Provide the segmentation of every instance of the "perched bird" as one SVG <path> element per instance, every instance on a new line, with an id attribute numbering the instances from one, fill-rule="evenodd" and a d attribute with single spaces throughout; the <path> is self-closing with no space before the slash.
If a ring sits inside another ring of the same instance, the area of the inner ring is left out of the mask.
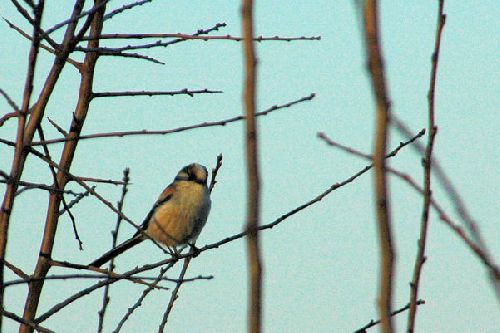
<path id="1" fill-rule="evenodd" d="M 205 224 L 211 207 L 210 193 L 207 187 L 207 179 L 208 173 L 206 167 L 196 163 L 193 163 L 184 167 L 180 170 L 172 183 L 164 189 L 143 223 L 142 230 L 150 237 L 159 243 L 175 250 L 178 245 L 193 245 Z M 109 251 L 91 263 L 90 266 L 98 267 L 147 238 L 144 234 L 138 231 L 133 237 Z"/>

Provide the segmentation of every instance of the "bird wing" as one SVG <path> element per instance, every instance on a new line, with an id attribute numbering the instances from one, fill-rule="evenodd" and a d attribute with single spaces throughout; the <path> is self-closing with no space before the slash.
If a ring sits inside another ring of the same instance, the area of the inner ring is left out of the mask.
<path id="1" fill-rule="evenodd" d="M 142 226 L 142 230 L 147 230 L 149 222 L 151 219 L 157 208 L 172 198 L 175 191 L 175 185 L 176 184 L 172 183 L 163 190 L 156 202 L 153 206 L 144 220 Z M 136 234 L 140 234 L 139 230 Z"/>

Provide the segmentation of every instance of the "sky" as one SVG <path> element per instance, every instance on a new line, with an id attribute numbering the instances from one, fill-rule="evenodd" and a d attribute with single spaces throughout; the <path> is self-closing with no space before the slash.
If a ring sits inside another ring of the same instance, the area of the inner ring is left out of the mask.
<path id="1" fill-rule="evenodd" d="M 256 1 L 256 35 L 289 37 L 321 36 L 321 41 L 263 42 L 256 44 L 258 63 L 257 107 L 260 111 L 316 93 L 315 99 L 258 118 L 259 154 L 262 185 L 262 223 L 268 223 L 358 172 L 367 162 L 330 147 L 316 137 L 320 130 L 336 141 L 370 154 L 373 144 L 374 102 L 365 63 L 359 14 L 353 1 Z M 369 172 L 261 235 L 264 273 L 263 328 L 265 332 L 351 332 L 377 318 L 378 252 L 374 213 L 372 176 Z M 500 262 L 500 177 L 499 124 L 499 31 L 495 24 L 500 12 L 495 1 L 446 1 L 446 24 L 443 33 L 436 92 L 436 121 L 438 128 L 434 153 L 461 194 L 496 262 Z M 241 43 L 233 41 L 195 41 L 147 50 L 143 53 L 165 62 L 165 66 L 130 58 L 103 57 L 98 61 L 93 92 L 113 91 L 203 89 L 222 90 L 222 94 L 183 96 L 101 98 L 93 100 L 82 134 L 146 129 L 162 130 L 242 115 L 243 60 Z M 219 152 L 225 156 L 212 197 L 212 211 L 196 245 L 201 247 L 242 231 L 246 218 L 246 190 L 243 122 L 218 127 L 203 128 L 165 136 L 140 136 L 80 141 L 71 172 L 76 175 L 121 180 L 123 168 L 130 167 L 131 184 L 123 212 L 139 224 L 165 186 L 171 182 L 179 169 L 194 161 L 214 168 Z M 483 264 L 432 212 L 430 222 L 427 251 L 419 296 L 427 303 L 418 308 L 416 332 L 497 332 L 500 325 L 499 305 Z M 415 134 L 427 125 L 427 101 L 438 1 L 383 1 L 380 10 L 382 42 L 392 112 L 405 121 Z M 192 262 L 186 276 L 211 275 L 215 278 L 183 284 L 166 329 L 171 332 L 246 332 L 247 280 L 245 240 L 239 240 L 203 253 Z M 239 1 L 155 1 L 106 21 L 105 33 L 192 33 L 223 22 L 228 25 L 211 34 L 241 36 Z M 408 304 L 423 201 L 421 197 L 399 179 L 389 178 L 396 254 L 394 309 Z M 72 210 L 85 250 L 79 251 L 67 214 L 59 222 L 54 253 L 56 259 L 86 264 L 109 249 L 116 215 L 94 198 L 86 198 Z M 33 189 L 17 196 L 10 228 L 7 258 L 29 274 L 36 264 L 46 212 L 47 194 Z M 0 86 L 20 105 L 30 44 L 0 21 Z M 102 299 L 102 289 L 80 299 L 42 324 L 58 332 L 95 332 Z M 73 66 L 66 65 L 45 114 L 64 128 L 68 129 L 78 93 L 79 77 Z M 151 294 L 122 328 L 122 332 L 157 331 L 171 293 L 164 291 Z M 121 318 L 142 293 L 144 286 L 123 281 L 112 285 L 104 332 L 112 332 Z M 47 281 L 39 314 L 93 282 L 87 280 Z M 143 243 L 117 259 L 118 272 L 165 257 L 153 244 Z M 421 185 L 423 173 L 419 155 L 409 146 L 389 162 L 391 166 L 407 172 Z M 47 1 L 42 27 L 47 28 L 68 17 L 72 2 Z M 43 163 L 30 156 L 22 180 L 51 184 L 50 172 Z M 7 288 L 5 309 L 21 315 L 28 287 L 21 285 Z M 41 51 L 37 65 L 34 96 L 38 94 L 53 60 L 49 53 Z M 449 199 L 434 177 L 433 195 L 455 222 L 461 223 Z M 9 1 L 0 2 L 0 15 L 28 30 L 28 26 Z M 98 183 L 96 191 L 115 204 L 122 188 Z M 13 149 L 0 145 L 0 169 L 9 172 Z M 0 128 L 0 137 L 14 140 L 17 123 L 12 119 Z M 60 135 L 45 118 L 42 124 L 49 139 Z M 407 314 L 395 317 L 397 332 L 406 329 Z M 124 241 L 136 231 L 124 223 L 119 236 Z M 394 148 L 405 138 L 392 129 L 390 147 Z M 15 332 L 17 324 L 5 318 L 4 332 Z M 129 45 L 137 41 L 107 41 L 106 46 Z M 113 0 L 107 8 L 115 9 L 129 2 Z M 11 111 L 4 99 L 0 100 L 1 114 Z M 49 146 L 56 159 L 63 144 Z M 75 273 L 69 270 L 52 269 L 52 274 Z M 180 266 L 167 275 L 175 279 Z M 59 41 L 64 29 L 53 34 Z M 68 188 L 83 191 L 76 183 Z M 9 271 L 6 280 L 16 279 Z M 82 53 L 71 57 L 81 61 Z"/>

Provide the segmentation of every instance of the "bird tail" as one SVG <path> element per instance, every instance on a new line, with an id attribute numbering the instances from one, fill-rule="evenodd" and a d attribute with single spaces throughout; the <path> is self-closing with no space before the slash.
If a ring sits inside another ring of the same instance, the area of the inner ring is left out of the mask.
<path id="1" fill-rule="evenodd" d="M 114 258 L 129 249 L 141 242 L 143 241 L 143 239 L 140 234 L 138 234 L 107 252 L 100 257 L 88 265 L 90 266 L 99 267 L 108 261 Z"/>

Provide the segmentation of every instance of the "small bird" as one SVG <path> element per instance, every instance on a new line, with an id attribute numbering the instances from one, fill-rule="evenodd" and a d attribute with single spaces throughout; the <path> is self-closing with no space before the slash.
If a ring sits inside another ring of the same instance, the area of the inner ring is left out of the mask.
<path id="1" fill-rule="evenodd" d="M 165 188 L 143 222 L 142 229 L 147 235 L 159 243 L 175 250 L 178 245 L 193 245 L 205 224 L 211 208 L 210 194 L 207 185 L 208 173 L 206 167 L 196 163 L 191 163 L 180 170 L 172 183 Z M 143 233 L 137 231 L 133 237 L 109 251 L 91 263 L 90 266 L 98 267 L 147 238 Z"/>

